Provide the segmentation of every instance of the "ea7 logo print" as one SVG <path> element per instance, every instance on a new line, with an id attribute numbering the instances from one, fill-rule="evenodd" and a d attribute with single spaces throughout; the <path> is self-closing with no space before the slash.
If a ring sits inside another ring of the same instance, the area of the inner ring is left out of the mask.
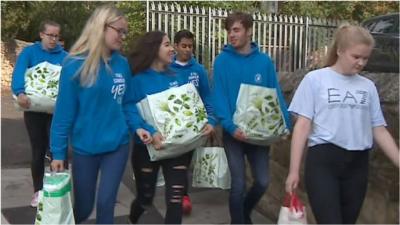
<path id="1" fill-rule="evenodd" d="M 261 83 L 262 81 L 262 75 L 259 73 L 258 72 L 255 76 L 255 82 L 257 83 Z"/>
<path id="2" fill-rule="evenodd" d="M 328 88 L 327 90 L 328 94 L 328 98 L 327 98 L 329 106 L 329 108 L 347 108 L 366 109 L 368 106 L 368 93 L 367 91 L 359 90 L 352 90 L 354 91 L 346 90 L 342 90 L 335 88 Z"/>

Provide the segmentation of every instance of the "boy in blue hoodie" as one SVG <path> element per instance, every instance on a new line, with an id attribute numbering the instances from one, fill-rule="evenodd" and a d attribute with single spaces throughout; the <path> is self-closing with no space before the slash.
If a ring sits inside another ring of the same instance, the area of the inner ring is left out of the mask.
<path id="1" fill-rule="evenodd" d="M 46 151 L 49 146 L 49 132 L 52 116 L 51 114 L 46 113 L 29 111 L 30 104 L 30 100 L 25 91 L 25 74 L 26 70 L 39 64 L 46 61 L 52 64 L 61 65 L 62 62 L 67 54 L 58 43 L 61 28 L 59 24 L 53 21 L 46 20 L 42 22 L 39 29 L 41 41 L 27 47 L 23 49 L 18 58 L 14 69 L 11 86 L 13 94 L 17 97 L 17 101 L 18 105 L 26 110 L 24 113 L 24 120 L 28 133 L 31 145 L 32 152 L 31 169 L 34 189 L 34 193 L 32 197 L 31 206 L 36 207 L 38 203 L 38 191 L 42 189 L 45 163 L 44 163 Z"/>
<path id="2" fill-rule="evenodd" d="M 212 102 L 207 72 L 203 65 L 197 62 L 193 56 L 193 52 L 194 34 L 187 30 L 181 30 L 175 34 L 174 39 L 174 46 L 176 54 L 171 67 L 177 74 L 182 83 L 192 83 L 196 88 L 204 103 L 207 112 L 209 124 L 206 126 L 210 133 L 214 131 L 214 127 L 216 124 L 216 120 L 213 114 Z M 182 201 L 183 213 L 190 214 L 192 206 L 188 193 L 189 180 L 187 180 L 187 184 L 186 188 L 184 192 L 184 196 Z M 193 151 L 188 153 L 189 157 L 188 158 L 187 167 L 189 168 L 193 152 Z"/>
<path id="3" fill-rule="evenodd" d="M 251 15 L 239 12 L 228 15 L 225 24 L 225 28 L 228 33 L 228 39 L 230 44 L 226 45 L 222 51 L 215 60 L 214 65 L 214 82 L 213 95 L 215 102 L 215 113 L 220 121 L 224 130 L 224 146 L 227 154 L 228 162 L 231 174 L 231 187 L 229 201 L 229 205 L 231 220 L 231 224 L 251 224 L 251 212 L 265 192 L 268 184 L 269 147 L 258 146 L 244 142 L 246 139 L 245 133 L 233 123 L 233 115 L 236 109 L 236 103 L 240 87 L 242 83 L 277 89 L 280 106 L 285 118 L 286 124 L 290 124 L 288 113 L 278 82 L 274 66 L 268 55 L 260 52 L 256 43 L 251 42 L 253 20 Z M 253 181 L 252 187 L 246 192 L 245 163 L 245 156 L 246 156 L 252 171 Z"/>

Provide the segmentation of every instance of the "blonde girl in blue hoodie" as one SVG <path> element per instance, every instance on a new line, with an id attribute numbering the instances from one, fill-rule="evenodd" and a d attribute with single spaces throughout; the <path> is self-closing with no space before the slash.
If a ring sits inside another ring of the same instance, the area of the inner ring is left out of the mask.
<path id="1" fill-rule="evenodd" d="M 96 222 L 103 224 L 113 224 L 114 210 L 118 188 L 123 174 L 128 156 L 129 130 L 128 125 L 131 112 L 136 111 L 136 106 L 131 100 L 129 91 L 131 72 L 128 62 L 119 52 L 128 31 L 128 24 L 126 18 L 114 7 L 110 5 L 103 5 L 96 9 L 87 22 L 80 37 L 73 46 L 61 72 L 58 98 L 56 104 L 51 130 L 51 149 L 54 159 L 50 166 L 56 171 L 62 171 L 68 144 L 71 143 L 73 151 L 72 171 L 74 188 L 74 214 L 76 223 L 80 223 L 87 219 L 92 212 L 96 195 Z M 98 187 L 96 187 L 98 174 L 101 174 Z"/>

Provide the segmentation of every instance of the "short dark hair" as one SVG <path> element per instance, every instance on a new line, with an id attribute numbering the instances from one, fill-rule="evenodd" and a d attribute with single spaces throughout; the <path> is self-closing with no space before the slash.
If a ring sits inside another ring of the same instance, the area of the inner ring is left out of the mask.
<path id="1" fill-rule="evenodd" d="M 225 21 L 225 29 L 228 30 L 232 27 L 235 22 L 240 22 L 244 27 L 247 30 L 253 26 L 253 19 L 251 15 L 246 13 L 240 12 L 235 12 L 233 13 L 228 15 L 228 16 Z"/>
<path id="2" fill-rule="evenodd" d="M 159 31 L 151 31 L 146 33 L 138 39 L 135 46 L 133 50 L 129 56 L 129 62 L 131 66 L 133 74 L 136 74 L 146 70 L 151 67 L 151 65 L 158 55 L 159 50 L 162 43 L 163 37 L 166 36 L 166 33 Z"/>
<path id="3" fill-rule="evenodd" d="M 56 26 L 57 27 L 61 28 L 60 24 L 54 21 L 50 20 L 45 20 L 41 22 L 39 28 L 39 32 L 44 32 L 46 29 L 46 25 Z"/>
<path id="4" fill-rule="evenodd" d="M 174 43 L 177 44 L 184 38 L 189 39 L 195 40 L 194 39 L 194 34 L 188 30 L 181 30 L 175 34 L 174 39 Z"/>

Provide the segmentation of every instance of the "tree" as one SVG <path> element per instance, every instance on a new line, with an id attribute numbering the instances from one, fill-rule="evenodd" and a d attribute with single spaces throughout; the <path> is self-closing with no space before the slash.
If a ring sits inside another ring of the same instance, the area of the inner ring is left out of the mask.
<path id="1" fill-rule="evenodd" d="M 368 1 L 311 1 L 285 1 L 283 2 L 279 2 L 279 13 L 282 14 L 291 15 L 306 16 L 318 18 L 322 18 L 355 21 L 360 22 L 370 17 L 375 16 L 387 14 L 391 12 L 398 12 L 399 8 L 399 1 L 374 1 L 376 2 Z"/>

